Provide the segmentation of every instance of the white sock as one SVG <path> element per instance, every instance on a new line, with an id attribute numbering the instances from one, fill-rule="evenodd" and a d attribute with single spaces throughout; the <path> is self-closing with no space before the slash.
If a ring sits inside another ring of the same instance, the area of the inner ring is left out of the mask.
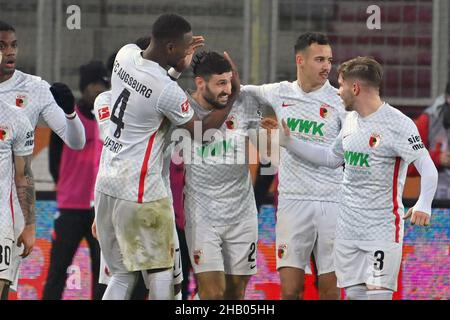
<path id="1" fill-rule="evenodd" d="M 103 296 L 102 300 L 129 300 L 137 281 L 137 272 L 125 272 L 123 273 L 117 273 L 113 274 L 109 281 L 107 288 Z"/>
<path id="2" fill-rule="evenodd" d="M 370 300 L 392 300 L 393 295 L 393 291 L 386 289 L 382 290 L 368 290 L 366 293 L 369 301 Z"/>
<path id="3" fill-rule="evenodd" d="M 180 290 L 178 293 L 174 295 L 174 300 L 182 300 L 182 293 Z"/>
<path id="4" fill-rule="evenodd" d="M 346 300 L 368 300 L 367 291 L 367 287 L 364 285 L 353 285 L 355 286 L 346 287 L 345 290 L 346 296 Z"/>
<path id="5" fill-rule="evenodd" d="M 147 276 L 149 287 L 149 295 L 148 300 L 174 300 L 173 269 L 168 269 L 160 272 L 148 273 Z"/>

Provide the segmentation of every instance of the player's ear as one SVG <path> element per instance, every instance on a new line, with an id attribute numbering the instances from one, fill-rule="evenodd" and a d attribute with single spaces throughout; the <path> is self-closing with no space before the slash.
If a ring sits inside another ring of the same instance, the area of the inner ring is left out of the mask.
<path id="1" fill-rule="evenodd" d="M 353 81 L 352 90 L 354 95 L 356 96 L 360 93 L 360 89 L 361 89 L 360 85 L 356 80 L 354 83 Z"/>
<path id="2" fill-rule="evenodd" d="M 295 56 L 296 62 L 296 64 L 299 65 L 303 62 L 303 58 L 301 54 L 298 52 L 298 54 L 297 52 Z"/>
<path id="3" fill-rule="evenodd" d="M 206 83 L 204 78 L 199 76 L 198 76 L 194 78 L 194 81 L 197 89 L 203 89 L 205 87 Z"/>

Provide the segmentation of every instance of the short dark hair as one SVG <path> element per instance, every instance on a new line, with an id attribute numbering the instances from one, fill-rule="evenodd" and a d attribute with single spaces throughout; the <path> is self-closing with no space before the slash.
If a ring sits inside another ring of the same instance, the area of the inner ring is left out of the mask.
<path id="1" fill-rule="evenodd" d="M 365 82 L 371 86 L 376 88 L 380 88 L 382 80 L 383 74 L 382 66 L 372 57 L 366 56 L 359 56 L 344 62 L 339 66 L 338 71 L 338 75 L 341 75 L 344 80 L 346 79 L 355 78 L 361 80 Z"/>
<path id="2" fill-rule="evenodd" d="M 0 31 L 10 31 L 14 32 L 16 31 L 13 26 L 3 21 L 0 21 Z"/>
<path id="3" fill-rule="evenodd" d="M 176 14 L 164 14 L 159 16 L 153 25 L 152 30 L 152 37 L 156 40 L 173 40 L 182 38 L 184 34 L 188 33 L 192 30 L 189 22 L 182 17 Z"/>
<path id="4" fill-rule="evenodd" d="M 298 37 L 294 49 L 295 47 L 295 53 L 296 53 L 305 49 L 311 45 L 311 44 L 316 43 L 320 45 L 330 45 L 330 42 L 328 38 L 325 34 L 317 32 L 308 32 L 303 34 Z"/>
<path id="5" fill-rule="evenodd" d="M 214 51 L 203 51 L 196 55 L 192 62 L 192 66 L 194 75 L 206 78 L 206 79 L 212 75 L 216 74 L 220 74 L 231 71 L 232 67 L 229 61 L 225 59 L 222 55 Z"/>

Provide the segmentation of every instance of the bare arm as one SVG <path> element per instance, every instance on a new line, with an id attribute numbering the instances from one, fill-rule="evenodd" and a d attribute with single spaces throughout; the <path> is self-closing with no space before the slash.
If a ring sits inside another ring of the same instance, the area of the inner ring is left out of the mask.
<path id="1" fill-rule="evenodd" d="M 35 241 L 35 224 L 36 220 L 35 209 L 35 192 L 34 179 L 31 167 L 31 155 L 26 156 L 14 156 L 15 174 L 15 181 L 19 203 L 23 213 L 25 222 L 25 227 L 18 240 L 18 246 L 24 243 L 24 250 L 21 256 L 24 257 L 28 256 L 31 252 Z"/>

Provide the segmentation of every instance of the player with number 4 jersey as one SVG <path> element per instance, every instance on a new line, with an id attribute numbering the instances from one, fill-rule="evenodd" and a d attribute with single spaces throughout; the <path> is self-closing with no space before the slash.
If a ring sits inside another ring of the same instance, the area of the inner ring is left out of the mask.
<path id="1" fill-rule="evenodd" d="M 133 286 L 134 272 L 146 271 L 150 299 L 173 299 L 174 216 L 167 190 L 164 186 L 162 171 L 164 142 L 171 124 L 186 129 L 189 133 L 194 134 L 194 121 L 199 120 L 190 107 L 189 102 L 183 90 L 167 74 L 165 67 L 169 65 L 182 72 L 189 64 L 196 48 L 203 44 L 203 37 L 193 37 L 190 24 L 183 17 L 173 14 L 164 14 L 155 21 L 152 30 L 152 42 L 143 52 L 134 44 L 127 45 L 120 49 L 115 59 L 111 81 L 111 100 L 112 106 L 107 134 L 104 144 L 96 186 L 95 200 L 97 233 L 103 255 L 112 275 L 103 299 L 125 299 Z M 203 131 L 221 125 L 229 111 L 228 105 L 226 109 L 216 110 L 207 119 L 202 121 Z"/>

